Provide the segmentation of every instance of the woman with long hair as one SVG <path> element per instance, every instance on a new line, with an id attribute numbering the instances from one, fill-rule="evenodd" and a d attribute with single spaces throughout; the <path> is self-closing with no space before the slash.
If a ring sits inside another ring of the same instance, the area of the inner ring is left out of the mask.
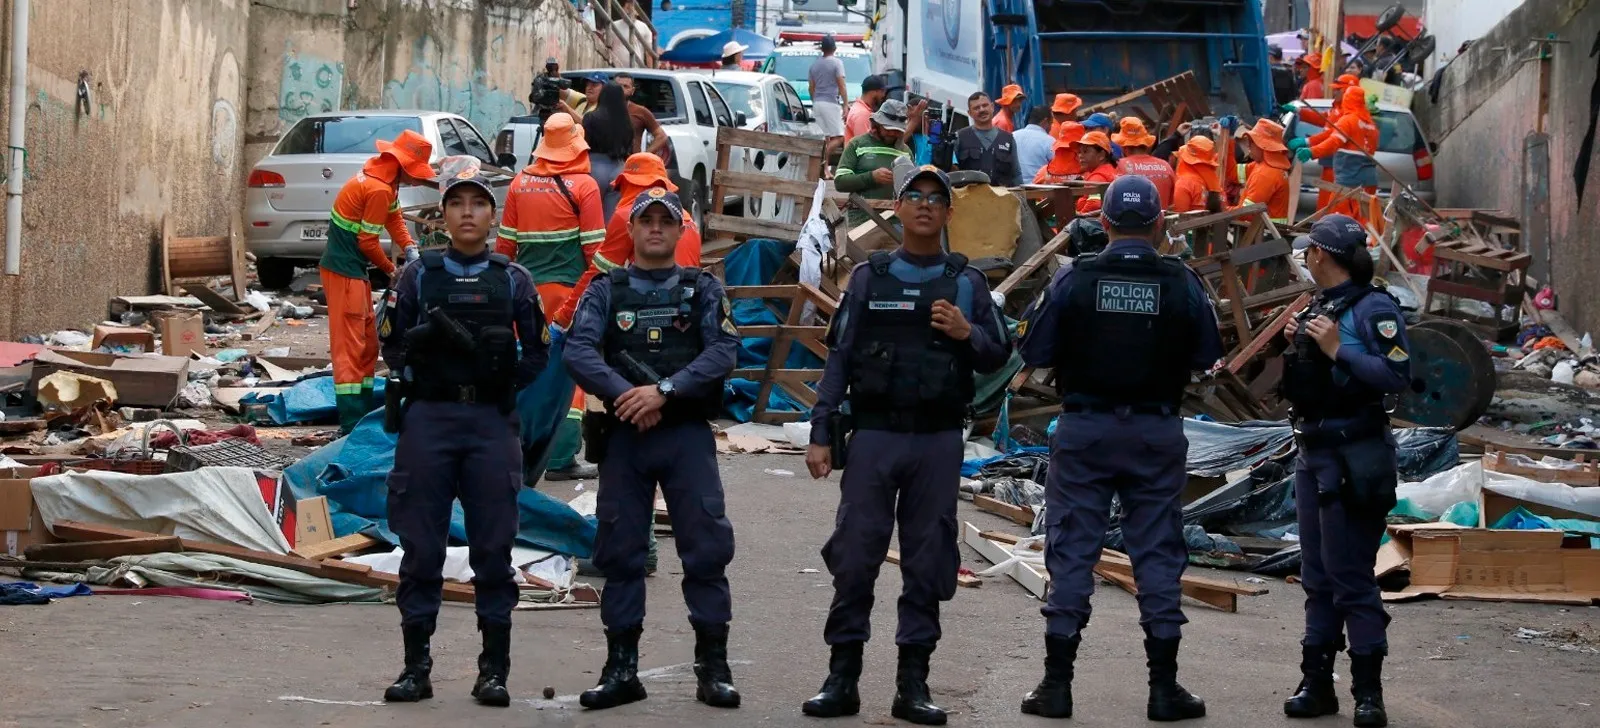
<path id="1" fill-rule="evenodd" d="M 591 175 L 601 188 L 605 219 L 610 220 L 617 206 L 621 194 L 614 187 L 613 182 L 632 150 L 634 133 L 623 88 L 616 81 L 606 82 L 601 91 L 597 106 L 585 115 L 582 121 L 586 140 L 590 146 Z"/>

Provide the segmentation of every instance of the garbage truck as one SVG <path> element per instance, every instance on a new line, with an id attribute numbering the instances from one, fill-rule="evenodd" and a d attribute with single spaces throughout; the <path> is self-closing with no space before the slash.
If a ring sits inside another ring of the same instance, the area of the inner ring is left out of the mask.
<path id="1" fill-rule="evenodd" d="M 872 28 L 875 69 L 903 83 L 905 91 L 964 113 L 968 95 L 981 90 L 995 97 L 1006 84 L 1017 83 L 1026 92 L 1029 104 L 1048 103 L 1055 93 L 1072 92 L 1089 104 L 1115 98 L 1192 70 L 1215 115 L 1266 116 L 1273 112 L 1274 97 L 1260 0 L 860 0 L 875 5 Z"/>

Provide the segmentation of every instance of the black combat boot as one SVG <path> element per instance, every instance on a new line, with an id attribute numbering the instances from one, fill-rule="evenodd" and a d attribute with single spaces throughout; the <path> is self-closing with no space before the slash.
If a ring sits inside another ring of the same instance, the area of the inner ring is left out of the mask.
<path id="1" fill-rule="evenodd" d="M 385 690 L 384 699 L 388 702 L 413 702 L 433 698 L 433 693 L 430 678 L 432 663 L 430 653 L 430 639 L 434 630 L 433 625 L 407 626 L 402 625 L 404 645 L 404 668 L 394 683 Z"/>
<path id="2" fill-rule="evenodd" d="M 483 646 L 478 662 L 479 672 L 471 694 L 482 706 L 507 707 L 511 703 L 507 685 L 509 662 L 511 623 L 487 623 L 480 618 L 479 623 Z"/>
<path id="3" fill-rule="evenodd" d="M 709 627 L 695 626 L 696 637 L 694 670 L 698 681 L 696 699 L 712 707 L 737 708 L 740 704 L 740 695 L 733 685 L 727 654 L 728 625 L 724 624 Z"/>
<path id="4" fill-rule="evenodd" d="M 1295 693 L 1284 703 L 1284 712 L 1290 718 L 1314 718 L 1338 713 L 1338 700 L 1334 685 L 1334 669 L 1335 657 L 1342 649 L 1341 645 L 1303 644 L 1301 669 L 1303 677 Z"/>
<path id="5" fill-rule="evenodd" d="M 1075 634 L 1069 638 L 1052 635 L 1046 635 L 1045 676 L 1035 689 L 1024 697 L 1021 706 L 1021 713 L 1050 718 L 1070 718 L 1072 714 L 1072 704 L 1071 684 L 1074 674 L 1074 665 L 1082 634 Z"/>
<path id="6" fill-rule="evenodd" d="M 1177 681 L 1177 660 L 1180 638 L 1160 639 L 1147 636 L 1144 642 L 1149 672 L 1149 699 L 1147 707 L 1147 718 L 1152 721 L 1169 722 L 1203 717 L 1207 714 L 1204 702 L 1184 689 Z"/>
<path id="7" fill-rule="evenodd" d="M 647 694 L 637 675 L 639 651 L 639 641 L 643 627 L 634 627 L 626 630 L 606 632 L 608 647 L 608 656 L 599 682 L 596 687 L 581 693 L 579 702 L 583 707 L 591 709 L 604 709 L 623 705 L 645 699 Z"/>
<path id="8" fill-rule="evenodd" d="M 926 680 L 929 672 L 929 663 L 934 647 L 922 645 L 900 645 L 896 680 L 897 688 L 891 707 L 891 716 L 919 725 L 944 725 L 947 720 L 945 711 L 932 703 Z"/>
<path id="9" fill-rule="evenodd" d="M 804 703 L 801 711 L 811 717 L 831 718 L 858 714 L 860 709 L 858 683 L 862 669 L 864 642 L 851 642 L 832 645 L 829 666 L 829 673 L 818 694 Z"/>
<path id="10" fill-rule="evenodd" d="M 1381 674 L 1384 652 L 1380 651 L 1372 654 L 1362 655 L 1351 654 L 1351 675 L 1352 681 L 1351 692 L 1355 702 L 1353 713 L 1353 724 L 1359 728 L 1377 728 L 1388 725 L 1382 694 Z"/>

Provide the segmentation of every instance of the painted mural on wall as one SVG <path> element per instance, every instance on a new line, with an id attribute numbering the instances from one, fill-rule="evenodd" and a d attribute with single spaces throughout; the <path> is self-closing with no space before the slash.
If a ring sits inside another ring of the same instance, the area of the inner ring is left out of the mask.
<path id="1" fill-rule="evenodd" d="M 344 83 L 344 64 L 325 59 L 290 48 L 285 51 L 279 92 L 280 100 L 278 112 L 280 119 L 287 124 L 291 124 L 311 114 L 333 111 L 340 108 L 340 101 Z"/>
<path id="2" fill-rule="evenodd" d="M 486 72 L 481 69 L 471 69 L 450 61 L 443 69 L 435 68 L 432 63 L 423 62 L 403 79 L 390 81 L 385 84 L 382 102 L 385 108 L 429 109 L 451 112 L 465 117 L 486 137 L 494 135 L 511 117 L 527 113 L 527 106 L 514 92 L 496 87 L 488 81 Z"/>

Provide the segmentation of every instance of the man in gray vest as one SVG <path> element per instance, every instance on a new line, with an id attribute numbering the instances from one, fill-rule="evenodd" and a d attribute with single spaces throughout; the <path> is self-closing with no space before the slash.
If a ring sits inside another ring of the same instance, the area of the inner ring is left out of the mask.
<path id="1" fill-rule="evenodd" d="M 978 92 L 969 97 L 968 108 L 971 125 L 957 133 L 955 157 L 956 168 L 965 171 L 980 171 L 988 176 L 993 186 L 1013 186 L 1021 184 L 1016 142 L 1012 134 L 994 125 L 994 103 L 985 93 Z"/>

